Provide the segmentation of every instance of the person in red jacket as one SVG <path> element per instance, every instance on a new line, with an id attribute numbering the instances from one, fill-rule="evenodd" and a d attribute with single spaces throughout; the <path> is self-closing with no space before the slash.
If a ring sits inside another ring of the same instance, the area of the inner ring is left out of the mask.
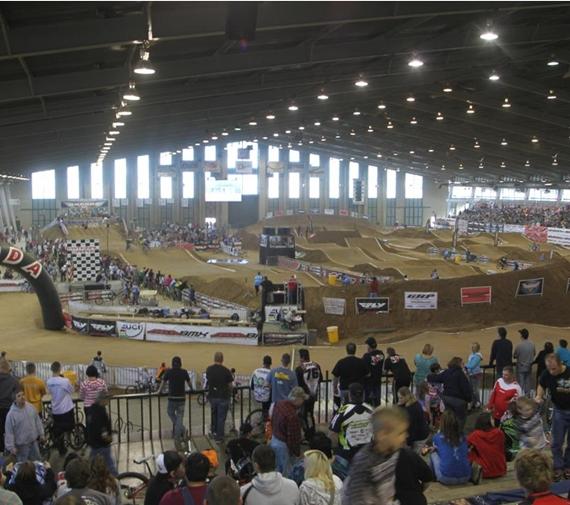
<path id="1" fill-rule="evenodd" d="M 521 388 L 515 379 L 513 368 L 510 366 L 505 366 L 502 373 L 502 377 L 497 380 L 488 402 L 487 409 L 493 413 L 496 425 L 498 424 L 506 411 L 510 402 L 520 396 L 522 396 L 522 392 Z"/>
<path id="2" fill-rule="evenodd" d="M 500 477 L 506 474 L 505 441 L 505 436 L 502 430 L 494 427 L 490 412 L 483 412 L 478 417 L 475 424 L 475 429 L 467 438 L 469 449 L 469 461 L 478 463 L 482 468 L 483 478 L 491 478 Z"/>

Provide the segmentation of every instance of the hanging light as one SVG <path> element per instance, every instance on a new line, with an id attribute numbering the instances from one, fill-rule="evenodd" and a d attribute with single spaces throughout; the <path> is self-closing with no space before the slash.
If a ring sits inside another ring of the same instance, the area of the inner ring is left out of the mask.
<path id="1" fill-rule="evenodd" d="M 241 131 L 241 128 L 239 126 L 235 126 L 237 127 L 234 127 L 234 131 Z"/>
<path id="2" fill-rule="evenodd" d="M 480 144 L 479 144 L 478 140 L 475 140 L 474 146 L 472 146 L 476 149 L 479 149 L 480 148 Z"/>
<path id="3" fill-rule="evenodd" d="M 507 140 L 504 138 L 503 138 L 500 143 L 501 146 L 507 146 L 508 144 Z"/>
<path id="4" fill-rule="evenodd" d="M 414 57 L 408 62 L 408 66 L 409 66 L 413 68 L 418 68 L 422 66 L 423 66 L 424 62 L 420 59 L 418 57 Z"/>
<path id="5" fill-rule="evenodd" d="M 339 119 L 339 116 L 335 115 L 332 117 L 332 121 L 339 121 L 340 117 Z"/>
<path id="6" fill-rule="evenodd" d="M 218 140 L 219 137 L 218 136 L 214 134 L 213 136 L 212 134 L 211 140 L 215 140 L 214 141 Z"/>
<path id="7" fill-rule="evenodd" d="M 382 102 L 378 105 L 378 109 L 383 110 L 387 109 L 386 108 L 386 105 Z"/>
<path id="8" fill-rule="evenodd" d="M 460 169 L 458 170 L 463 170 L 464 168 L 462 163 L 460 163 L 458 168 Z"/>
<path id="9" fill-rule="evenodd" d="M 466 112 L 468 114 L 474 114 L 475 112 L 475 110 L 472 104 L 469 104 L 467 109 Z"/>
<path id="10" fill-rule="evenodd" d="M 329 96 L 323 91 L 325 90 L 321 90 L 321 91 L 317 97 L 320 100 L 324 101 L 329 99 Z"/>
<path id="11" fill-rule="evenodd" d="M 555 156 L 553 157 L 552 166 L 558 166 L 558 164 L 557 157 Z"/>
<path id="12" fill-rule="evenodd" d="M 449 147 L 449 150 L 452 151 L 456 150 L 456 148 L 452 143 Z"/>
<path id="13" fill-rule="evenodd" d="M 276 116 L 272 113 L 270 113 L 266 115 L 266 119 L 270 120 L 274 120 Z"/>
<path id="14" fill-rule="evenodd" d="M 416 117 L 412 117 L 410 121 L 410 124 L 415 125 L 419 122 L 417 120 Z"/>
<path id="15" fill-rule="evenodd" d="M 500 76 L 494 71 L 489 75 L 488 79 L 492 81 L 498 81 L 500 78 Z"/>
<path id="16" fill-rule="evenodd" d="M 106 142 L 113 142 L 117 139 L 114 137 L 106 137 Z"/>
<path id="17" fill-rule="evenodd" d="M 454 90 L 448 85 L 447 85 L 441 90 L 445 93 L 450 93 Z"/>
<path id="18" fill-rule="evenodd" d="M 315 142 L 313 140 L 308 140 L 310 141 L 307 143 L 312 144 Z"/>
<path id="19" fill-rule="evenodd" d="M 302 131 L 305 130 L 305 127 L 302 125 L 298 127 L 298 130 Z"/>
<path id="20" fill-rule="evenodd" d="M 549 90 L 549 92 L 547 96 L 547 99 L 552 100 L 557 98 L 557 97 L 553 90 Z"/>
<path id="21" fill-rule="evenodd" d="M 273 137 L 279 137 L 279 133 L 275 132 L 273 133 Z"/>
<path id="22" fill-rule="evenodd" d="M 501 162 L 500 167 L 502 168 L 506 168 L 506 164 L 503 160 L 503 162 Z"/>
<path id="23" fill-rule="evenodd" d="M 118 130 L 111 130 L 107 133 L 110 135 L 119 135 L 120 133 L 120 131 Z"/>
<path id="24" fill-rule="evenodd" d="M 112 125 L 113 128 L 116 128 L 124 126 L 126 124 L 123 122 L 113 122 Z"/>
<path id="25" fill-rule="evenodd" d="M 248 124 L 250 126 L 257 126 L 257 124 L 258 124 L 256 120 L 250 120 Z"/>
<path id="26" fill-rule="evenodd" d="M 129 88 L 128 89 L 123 96 L 123 99 L 129 101 L 138 101 L 140 100 L 140 96 L 136 90 L 135 84 L 132 80 L 129 84 Z"/>
<path id="27" fill-rule="evenodd" d="M 356 134 L 353 128 L 350 132 L 351 137 L 352 136 L 355 136 Z"/>
<path id="28" fill-rule="evenodd" d="M 429 153 L 433 153 L 434 151 L 434 149 L 433 148 L 429 148 L 428 151 Z"/>
<path id="29" fill-rule="evenodd" d="M 394 127 L 394 126 L 391 121 L 388 121 L 387 126 L 388 129 L 393 129 Z"/>
<path id="30" fill-rule="evenodd" d="M 341 138 L 341 136 L 338 132 L 337 134 L 336 132 L 335 139 L 337 139 Z"/>
<path id="31" fill-rule="evenodd" d="M 141 75 L 151 75 L 155 74 L 156 70 L 155 69 L 150 61 L 149 45 L 146 41 L 141 47 L 140 52 L 140 56 L 139 60 L 133 69 L 133 73 Z"/>
<path id="32" fill-rule="evenodd" d="M 317 121 L 314 122 L 314 126 L 321 126 L 321 122 L 317 120 Z"/>
<path id="33" fill-rule="evenodd" d="M 353 115 L 356 116 L 362 115 L 361 114 L 361 112 L 357 109 L 356 109 L 353 111 Z"/>
<path id="34" fill-rule="evenodd" d="M 509 108 L 511 107 L 511 103 L 510 103 L 508 98 L 505 98 L 503 104 L 502 102 L 502 107 L 505 108 Z"/>
<path id="35" fill-rule="evenodd" d="M 539 141 L 539 139 L 535 136 L 534 135 L 531 139 L 531 142 L 534 143 L 538 143 Z"/>
<path id="36" fill-rule="evenodd" d="M 110 142 L 106 142 L 105 141 L 104 146 L 112 146 L 112 143 Z"/>
<path id="37" fill-rule="evenodd" d="M 527 159 L 524 165 L 526 167 L 530 167 L 530 161 L 528 160 Z"/>
<path id="38" fill-rule="evenodd" d="M 325 136 L 321 137 L 320 141 L 322 142 L 326 142 L 326 138 L 324 137 Z"/>
<path id="39" fill-rule="evenodd" d="M 435 119 L 439 121 L 443 120 L 444 118 L 443 114 L 441 112 L 437 112 L 436 118 Z"/>
<path id="40" fill-rule="evenodd" d="M 381 158 L 382 156 L 382 154 L 381 153 L 377 153 L 376 157 L 377 155 L 377 158 Z"/>
<path id="41" fill-rule="evenodd" d="M 406 101 L 412 103 L 410 102 L 415 102 L 415 98 L 414 97 L 410 95 L 410 97 L 409 95 L 406 99 Z"/>
<path id="42" fill-rule="evenodd" d="M 445 164 L 442 164 L 441 167 L 441 171 L 445 171 L 446 169 Z"/>
<path id="43" fill-rule="evenodd" d="M 415 154 L 415 151 L 414 150 L 410 150 L 409 153 L 409 154 L 413 154 L 411 155 Z"/>
<path id="44" fill-rule="evenodd" d="M 559 65 L 559 61 L 554 58 L 555 57 L 550 57 L 550 58 L 547 63 L 547 66 L 554 67 Z"/>
<path id="45" fill-rule="evenodd" d="M 498 34 L 492 29 L 490 25 L 487 25 L 486 29 L 480 34 L 480 39 L 487 41 L 493 41 L 498 39 Z"/>
<path id="46" fill-rule="evenodd" d="M 133 114 L 132 113 L 130 110 L 126 109 L 126 104 L 125 102 L 121 102 L 121 105 L 117 113 L 116 114 L 116 118 L 129 116 Z"/>
<path id="47" fill-rule="evenodd" d="M 223 136 L 228 136 L 229 134 L 228 132 L 224 130 L 221 134 Z"/>
<path id="48" fill-rule="evenodd" d="M 361 88 L 368 86 L 368 82 L 360 75 L 357 81 L 355 81 L 354 85 Z"/>
<path id="49" fill-rule="evenodd" d="M 291 111 L 298 111 L 299 109 L 295 102 L 291 102 L 289 106 L 288 105 L 288 110 Z"/>
<path id="50" fill-rule="evenodd" d="M 286 135 L 287 134 L 291 134 L 291 130 L 287 129 L 289 130 L 285 130 Z"/>
<path id="51" fill-rule="evenodd" d="M 262 140 L 268 140 L 268 137 L 266 136 L 262 136 Z"/>

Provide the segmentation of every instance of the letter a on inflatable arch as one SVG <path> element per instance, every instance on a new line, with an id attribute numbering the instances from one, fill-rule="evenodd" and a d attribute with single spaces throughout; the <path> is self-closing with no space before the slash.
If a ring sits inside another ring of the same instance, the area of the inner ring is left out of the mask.
<path id="1" fill-rule="evenodd" d="M 59 330 L 63 328 L 64 324 L 64 319 L 60 299 L 55 287 L 51 278 L 40 262 L 18 248 L 10 246 L 2 245 L 0 248 L 0 263 L 14 269 L 24 276 L 34 289 L 41 305 L 44 327 L 49 330 Z"/>

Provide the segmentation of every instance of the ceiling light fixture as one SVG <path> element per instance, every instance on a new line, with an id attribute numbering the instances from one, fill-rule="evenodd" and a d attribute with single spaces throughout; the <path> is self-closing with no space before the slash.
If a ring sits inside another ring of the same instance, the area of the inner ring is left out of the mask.
<path id="1" fill-rule="evenodd" d="M 339 121 L 340 118 L 336 115 L 335 115 L 332 117 L 332 121 Z"/>
<path id="2" fill-rule="evenodd" d="M 479 149 L 480 148 L 480 144 L 479 144 L 478 140 L 475 140 L 474 146 L 472 146 L 476 149 Z"/>
<path id="3" fill-rule="evenodd" d="M 415 154 L 415 151 L 414 150 L 410 150 L 409 153 L 410 154 Z"/>
<path id="4" fill-rule="evenodd" d="M 270 120 L 274 120 L 275 119 L 275 115 L 272 113 L 270 113 L 266 115 L 266 119 Z"/>
<path id="5" fill-rule="evenodd" d="M 449 147 L 449 150 L 452 151 L 456 150 L 456 148 L 452 143 Z"/>
<path id="6" fill-rule="evenodd" d="M 484 40 L 485 41 L 493 41 L 498 39 L 498 34 L 492 29 L 490 25 L 487 25 L 486 29 L 480 35 L 480 39 Z"/>
<path id="7" fill-rule="evenodd" d="M 504 138 L 503 138 L 500 143 L 501 146 L 507 146 L 508 144 L 507 140 Z"/>
<path id="8" fill-rule="evenodd" d="M 394 127 L 394 126 L 391 121 L 388 121 L 387 126 L 385 126 L 389 129 L 393 129 Z"/>
<path id="9" fill-rule="evenodd" d="M 119 135 L 120 133 L 120 131 L 118 130 L 111 130 L 107 133 L 110 135 Z"/>
<path id="10" fill-rule="evenodd" d="M 418 57 L 414 57 L 408 62 L 408 66 L 412 67 L 413 68 L 418 68 L 422 66 L 423 66 L 424 62 L 420 59 Z"/>
<path id="11" fill-rule="evenodd" d="M 305 127 L 302 125 L 298 127 L 298 130 L 302 130 L 301 131 L 305 130 Z"/>
<path id="12" fill-rule="evenodd" d="M 553 90 L 549 90 L 549 92 L 547 96 L 547 99 L 552 100 L 557 98 L 557 97 Z"/>
<path id="13" fill-rule="evenodd" d="M 494 71 L 489 75 L 488 79 L 492 81 L 498 81 L 500 78 L 500 76 Z"/>
<path id="14" fill-rule="evenodd" d="M 131 111 L 126 109 L 123 107 L 121 107 L 116 114 L 116 118 L 129 116 L 133 114 L 132 113 Z"/>
<path id="15" fill-rule="evenodd" d="M 469 104 L 467 109 L 466 112 L 468 114 L 474 114 L 475 112 L 475 110 L 472 104 Z"/>
<path id="16" fill-rule="evenodd" d="M 106 140 L 108 142 L 113 142 L 117 139 L 114 137 L 106 137 L 105 141 Z"/>
<path id="17" fill-rule="evenodd" d="M 502 168 L 506 168 L 506 164 L 503 160 L 503 162 L 501 162 L 500 167 Z"/>
<path id="18" fill-rule="evenodd" d="M 241 131 L 241 128 L 237 126 L 235 128 L 234 126 L 234 131 Z"/>
<path id="19" fill-rule="evenodd" d="M 150 61 L 149 42 L 145 41 L 141 47 L 140 52 L 140 56 L 139 60 L 133 69 L 133 73 L 140 75 L 152 75 L 156 73 L 155 69 Z"/>
<path id="20" fill-rule="evenodd" d="M 275 132 L 273 133 L 273 137 L 279 137 L 279 133 Z"/>
<path id="21" fill-rule="evenodd" d="M 441 90 L 445 93 L 450 93 L 454 90 L 449 86 L 446 86 Z"/>
<path id="22" fill-rule="evenodd" d="M 248 126 L 257 126 L 258 122 L 257 124 L 257 121 L 253 120 L 250 120 L 248 124 L 250 125 Z"/>
<path id="23" fill-rule="evenodd" d="M 288 106 L 288 110 L 291 111 L 298 111 L 299 109 L 299 107 L 293 102 Z"/>
<path id="24" fill-rule="evenodd" d="M 367 131 L 368 133 L 372 133 L 374 131 L 371 125 L 369 125 Z"/>
<path id="25" fill-rule="evenodd" d="M 361 114 L 361 112 L 357 109 L 356 108 L 353 112 L 353 115 L 356 116 L 360 116 Z"/>
<path id="26" fill-rule="evenodd" d="M 534 143 L 538 143 L 539 141 L 539 139 L 535 136 L 534 135 L 531 139 L 531 142 Z"/>
<path id="27" fill-rule="evenodd" d="M 377 153 L 376 157 L 377 155 L 377 158 L 381 158 L 382 156 L 382 154 L 381 153 Z"/>
<path id="28" fill-rule="evenodd" d="M 414 117 L 412 117 L 410 121 L 410 124 L 415 125 L 418 123 L 417 119 Z"/>
<path id="29" fill-rule="evenodd" d="M 458 170 L 463 170 L 464 168 L 462 163 L 460 163 L 458 168 L 460 169 Z"/>
<path id="30" fill-rule="evenodd" d="M 337 139 L 341 138 L 341 136 L 338 132 L 335 136 L 335 139 Z"/>
<path id="31" fill-rule="evenodd" d="M 382 102 L 376 107 L 381 110 L 385 110 L 386 109 L 386 105 Z"/>
<path id="32" fill-rule="evenodd" d="M 321 126 L 321 122 L 317 120 L 317 121 L 314 122 L 314 126 Z"/>
<path id="33" fill-rule="evenodd" d="M 530 167 L 530 161 L 528 160 L 527 159 L 524 165 L 526 167 Z"/>
<path id="34" fill-rule="evenodd" d="M 360 75 L 357 81 L 355 81 L 354 85 L 361 88 L 368 86 L 368 82 Z"/>
<path id="35" fill-rule="evenodd" d="M 287 129 L 289 130 L 285 130 L 286 135 L 287 134 L 291 134 L 291 130 Z"/>
<path id="36" fill-rule="evenodd" d="M 408 96 L 406 99 L 406 101 L 412 103 L 410 102 L 415 102 L 415 98 L 412 96 Z"/>
<path id="37" fill-rule="evenodd" d="M 433 148 L 429 148 L 428 151 L 429 153 L 433 153 L 434 151 L 434 149 Z"/>
<path id="38" fill-rule="evenodd" d="M 352 136 L 355 136 L 356 134 L 353 128 L 350 132 L 351 137 Z"/>
<path id="39" fill-rule="evenodd" d="M 223 136 L 227 136 L 230 134 L 226 131 L 224 131 L 220 134 Z"/>
<path id="40" fill-rule="evenodd" d="M 113 122 L 112 125 L 113 128 L 116 128 L 124 126 L 126 124 L 123 122 Z"/>
<path id="41" fill-rule="evenodd" d="M 559 61 L 555 59 L 555 58 L 551 56 L 547 63 L 547 66 L 554 67 L 559 65 Z"/>
<path id="42" fill-rule="evenodd" d="M 129 84 L 129 88 L 128 89 L 123 96 L 123 99 L 129 101 L 139 101 L 141 98 L 136 89 L 135 83 L 132 80 Z"/>
<path id="43" fill-rule="evenodd" d="M 444 118 L 444 117 L 441 112 L 437 112 L 436 118 L 435 119 L 439 121 L 443 120 Z"/>
<path id="44" fill-rule="evenodd" d="M 321 91 L 317 97 L 319 100 L 324 101 L 329 99 L 329 96 L 323 91 L 325 90 L 321 90 Z"/>
<path id="45" fill-rule="evenodd" d="M 510 103 L 508 98 L 505 98 L 503 104 L 502 102 L 502 107 L 505 108 L 509 108 L 511 107 L 511 103 Z"/>
<path id="46" fill-rule="evenodd" d="M 217 141 L 219 137 L 216 135 L 214 135 L 210 138 L 215 141 L 216 139 Z"/>

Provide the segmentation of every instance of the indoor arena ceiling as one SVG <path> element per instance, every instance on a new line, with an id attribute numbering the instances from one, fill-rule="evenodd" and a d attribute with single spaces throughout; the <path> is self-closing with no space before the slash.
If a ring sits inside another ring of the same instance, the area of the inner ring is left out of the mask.
<path id="1" fill-rule="evenodd" d="M 483 182 L 548 180 L 555 183 L 570 180 L 570 2 L 351 2 L 261 2 L 257 3 L 193 2 L 12 2 L 0 2 L 0 172 L 14 174 L 96 160 L 107 137 L 113 138 L 107 160 L 155 149 L 174 151 L 203 140 L 268 139 L 283 144 L 302 145 L 361 160 L 430 175 L 442 181 L 469 178 Z M 127 104 L 133 115 L 115 118 L 130 81 L 142 99 Z M 152 75 L 133 74 L 148 39 L 148 60 L 157 71 Z M 237 37 L 250 21 L 257 21 L 254 36 Z M 124 122 L 119 134 L 108 137 L 113 122 Z"/>

